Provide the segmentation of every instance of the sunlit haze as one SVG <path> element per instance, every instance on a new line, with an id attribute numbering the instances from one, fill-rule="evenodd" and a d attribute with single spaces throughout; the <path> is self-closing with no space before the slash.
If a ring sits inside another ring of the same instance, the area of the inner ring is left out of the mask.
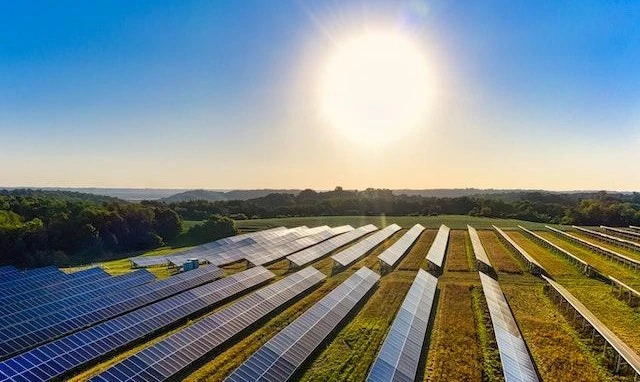
<path id="1" fill-rule="evenodd" d="M 0 20 L 0 186 L 125 187 L 235 189 L 240 188 L 393 188 L 501 188 L 638 190 L 640 154 L 640 3 L 566 2 L 339 1 L 302 1 L 125 2 L 91 1 L 69 3 L 16 1 L 3 4 Z"/>

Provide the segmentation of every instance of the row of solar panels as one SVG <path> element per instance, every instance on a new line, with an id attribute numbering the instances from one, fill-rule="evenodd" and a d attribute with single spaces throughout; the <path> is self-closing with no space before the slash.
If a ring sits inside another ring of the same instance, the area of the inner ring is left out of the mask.
<path id="1" fill-rule="evenodd" d="M 506 380 L 511 381 L 538 381 L 535 373 L 535 366 L 514 320 L 505 297 L 499 289 L 497 281 L 481 273 L 481 279 L 490 310 L 495 332 Z M 619 357 L 617 362 L 616 373 L 620 367 L 620 360 L 624 360 L 631 367 L 636 378 L 640 375 L 640 357 L 601 322 L 575 297 L 559 284 L 543 274 L 540 274 L 554 292 L 571 305 L 580 316 L 594 328 L 614 349 Z M 622 282 L 610 276 L 606 276 L 594 267 L 570 252 L 531 230 L 518 226 L 542 245 L 564 256 L 590 276 L 597 275 L 600 280 L 610 283 L 629 293 L 629 298 L 640 293 Z M 576 242 L 597 252 L 600 247 L 595 244 L 563 231 L 550 227 L 546 227 L 553 232 Z M 523 248 L 514 248 L 524 258 L 531 257 Z M 512 240 L 505 232 L 501 231 L 506 239 Z"/>
<path id="2" fill-rule="evenodd" d="M 640 243 L 635 241 L 625 239 L 615 236 L 611 235 L 601 232 L 573 225 L 572 228 L 589 235 L 608 242 L 627 248 L 638 251 L 640 251 Z M 620 233 L 620 231 L 627 233 L 626 231 L 620 230 L 615 231 L 616 230 L 612 228 L 604 227 L 615 232 Z M 640 237 L 635 237 L 636 240 Z"/>
<path id="3" fill-rule="evenodd" d="M 141 308 L 134 304 L 123 307 L 119 299 L 110 299 L 113 304 L 98 307 L 99 311 L 105 312 L 105 306 L 110 307 L 105 316 L 94 316 L 90 319 L 70 328 L 66 327 L 67 332 L 76 332 L 70 335 L 53 334 L 52 338 L 59 337 L 58 339 L 14 357 L 0 364 L 0 371 L 6 375 L 22 376 L 30 380 L 47 379 L 65 374 L 90 360 L 94 359 L 125 345 L 125 333 L 135 336 L 148 335 L 148 323 L 145 318 L 157 322 L 150 313 L 154 311 L 159 314 L 171 315 L 171 308 L 183 306 L 172 300 L 199 289 L 195 288 L 168 298 L 164 294 L 156 295 L 158 301 L 146 300 L 146 307 Z M 37 327 L 22 326 L 18 324 L 10 326 L 17 331 L 7 330 L 5 334 L 13 335 L 17 334 L 20 339 L 32 340 L 35 334 L 31 331 L 28 336 L 20 336 L 16 329 L 20 327 L 21 334 L 26 327 L 37 331 Z M 183 274 L 195 276 L 199 273 L 204 273 L 209 268 L 210 272 L 220 269 L 213 267 L 208 267 Z M 64 315 L 59 316 L 55 314 L 49 316 L 58 317 L 58 321 L 53 320 L 52 327 L 63 328 L 57 323 L 65 322 Z M 109 339 L 106 335 L 110 329 L 114 331 L 112 347 L 108 348 Z M 259 267 L 250 269 L 244 272 L 257 272 L 263 270 L 267 272 L 264 268 Z M 393 227 L 385 232 L 387 237 L 399 228 Z M 376 228 L 362 227 L 361 235 Z M 139 301 L 140 295 L 134 294 L 128 300 Z M 224 279 L 205 285 L 201 288 L 221 282 L 228 279 Z M 163 281 L 174 281 L 179 277 L 175 276 Z M 264 292 L 265 297 L 272 296 L 272 292 Z M 126 326 L 137 325 L 139 330 Z M 350 231 L 342 235 L 348 235 L 354 231 Z M 149 298 L 149 293 L 142 295 Z M 33 342 L 26 346 L 33 347 Z M 137 339 L 132 338 L 128 343 Z M 77 317 L 77 312 L 72 314 Z M 87 329 L 80 330 L 83 326 Z M 196 299 L 201 302 L 202 298 Z"/>

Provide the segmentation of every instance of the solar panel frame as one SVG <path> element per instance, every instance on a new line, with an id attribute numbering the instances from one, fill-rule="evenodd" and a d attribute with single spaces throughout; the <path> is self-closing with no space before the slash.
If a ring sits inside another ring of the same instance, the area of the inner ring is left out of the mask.
<path id="1" fill-rule="evenodd" d="M 301 365 L 340 324 L 367 294 L 379 280 L 380 276 L 364 266 L 356 272 L 336 288 L 329 293 L 268 341 L 225 379 L 225 382 L 252 381 L 286 381 L 290 379 Z"/>
<path id="2" fill-rule="evenodd" d="M 449 238 L 450 228 L 443 224 L 439 228 L 439 229 L 433 242 L 428 251 L 426 258 L 431 264 L 439 269 L 443 268 L 444 259 L 446 252 Z"/>
<path id="3" fill-rule="evenodd" d="M 198 321 L 192 325 L 173 334 L 153 345 L 109 368 L 99 375 L 91 379 L 91 381 L 134 380 L 164 380 L 175 377 L 190 364 L 223 345 L 230 339 L 261 319 L 307 291 L 327 277 L 312 267 L 307 267 L 280 280 L 275 283 L 262 288 Z"/>
<path id="4" fill-rule="evenodd" d="M 370 235 L 349 247 L 331 256 L 335 263 L 344 268 L 354 262 L 379 245 L 401 229 L 401 227 L 394 223 Z"/>
<path id="5" fill-rule="evenodd" d="M 416 376 L 425 339 L 433 310 L 437 288 L 438 279 L 420 268 L 397 314 L 371 367 L 367 377 L 367 382 L 379 382 L 392 381 L 396 382 L 413 381 Z"/>
<path id="6" fill-rule="evenodd" d="M 41 344 L 82 329 L 176 294 L 183 291 L 224 276 L 223 270 L 214 266 L 208 266 L 173 276 L 166 279 L 108 296 L 100 300 L 96 300 L 26 322 L 19 323 L 10 327 L 0 329 L 0 357 L 5 358 L 24 351 Z"/>
<path id="7" fill-rule="evenodd" d="M 369 233 L 378 230 L 376 226 L 370 224 L 358 228 L 349 232 L 341 234 L 316 245 L 305 249 L 288 256 L 287 259 L 293 264 L 300 267 L 319 259 L 327 255 L 331 252 L 360 238 Z"/>
<path id="8" fill-rule="evenodd" d="M 416 224 L 410 229 L 392 245 L 376 257 L 389 267 L 394 267 L 395 265 L 417 240 L 425 229 L 425 227 L 419 224 Z"/>
<path id="9" fill-rule="evenodd" d="M 230 298 L 257 286 L 276 276 L 264 267 L 255 267 L 181 293 L 75 333 L 26 352 L 0 364 L 0 370 L 10 370 L 9 378 L 23 375 L 16 364 L 25 366 L 24 370 L 39 375 L 46 375 L 46 379 L 54 378 L 58 379 L 72 372 L 76 369 L 95 361 L 104 356 L 136 342 L 143 338 L 167 328 L 213 306 L 216 306 Z M 39 354 L 49 354 L 41 360 Z M 34 357 L 40 360 L 34 363 Z M 60 367 L 55 364 L 65 365 Z"/>
<path id="10" fill-rule="evenodd" d="M 506 382 L 540 382 L 535 364 L 520 331 L 506 299 L 497 281 L 481 272 L 479 272 L 480 278 L 486 301 L 488 306 L 501 361 L 503 373 Z"/>

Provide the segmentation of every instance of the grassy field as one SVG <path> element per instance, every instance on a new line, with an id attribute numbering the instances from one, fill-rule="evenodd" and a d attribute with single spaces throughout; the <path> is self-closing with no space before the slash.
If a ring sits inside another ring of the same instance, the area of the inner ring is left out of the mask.
<path id="1" fill-rule="evenodd" d="M 482 381 L 482 355 L 479 342 L 476 333 L 476 327 L 473 317 L 472 292 L 474 286 L 462 284 L 445 284 L 441 289 L 430 347 L 428 349 L 428 354 L 426 366 L 424 373 L 424 380 L 432 382 L 461 381 Z"/>
<path id="2" fill-rule="evenodd" d="M 382 224 L 381 218 L 359 218 L 345 217 L 253 220 L 238 222 L 246 230 L 280 225 L 293 226 L 305 225 L 309 226 L 350 224 L 356 226 L 371 223 L 381 226 L 396 222 L 404 228 L 351 266 L 332 275 L 332 261 L 329 255 L 311 264 L 329 276 L 319 286 L 269 317 L 195 366 L 184 379 L 188 381 L 220 381 L 274 335 L 361 267 L 366 266 L 379 272 L 378 255 L 404 234 L 411 225 L 418 222 L 428 227 L 392 272 L 383 276 L 375 288 L 336 330 L 322 348 L 317 350 L 304 366 L 296 379 L 304 381 L 360 381 L 364 379 L 407 292 L 418 269 L 426 267 L 425 255 L 433 241 L 440 222 L 458 228 L 451 231 L 443 273 L 439 278 L 438 291 L 429 332 L 426 336 L 418 378 L 425 381 L 503 381 L 501 365 L 485 299 L 479 281 L 466 224 L 477 227 L 482 243 L 498 273 L 498 280 L 505 294 L 543 380 L 548 381 L 620 381 L 603 364 L 599 349 L 591 348 L 589 338 L 584 338 L 558 307 L 543 291 L 543 281 L 527 273 L 520 261 L 489 227 L 493 224 L 509 229 L 508 234 L 544 266 L 556 280 L 566 287 L 633 349 L 640 352 L 640 308 L 634 308 L 619 300 L 607 284 L 583 276 L 573 264 L 561 256 L 537 244 L 521 231 L 513 228 L 522 222 L 454 216 L 439 220 L 435 217 L 415 217 L 389 218 Z M 625 268 L 585 249 L 547 233 L 543 235 L 593 264 L 630 283 L 640 282 L 639 276 Z M 185 323 L 169 331 L 158 335 L 86 370 L 72 380 L 81 381 L 189 324 Z M 128 260 L 117 260 L 102 264 L 112 275 L 130 271 Z M 280 279 L 292 271 L 285 259 L 268 266 Z M 226 273 L 230 274 L 245 269 L 244 263 L 225 266 Z M 169 270 L 163 267 L 149 268 L 160 278 L 169 276 Z M 151 255 L 167 254 L 179 249 L 163 248 L 146 254 Z M 258 227 L 244 224 L 260 222 Z M 210 310 L 209 314 L 218 310 L 220 306 Z"/>
<path id="3" fill-rule="evenodd" d="M 640 252 L 635 250 L 624 247 L 606 242 L 595 237 L 578 231 L 570 231 L 573 235 L 581 238 L 587 241 L 609 249 L 637 260 L 640 260 Z"/>
<path id="4" fill-rule="evenodd" d="M 458 271 L 467 272 L 472 268 L 470 259 L 473 255 L 469 237 L 467 231 L 463 230 L 454 230 L 450 232 L 450 237 L 447 249 L 445 268 L 446 271 Z"/>
<path id="5" fill-rule="evenodd" d="M 498 272 L 522 274 L 526 269 L 520 260 L 514 256 L 514 255 L 497 236 L 496 231 L 482 230 L 477 232 L 494 269 Z"/>

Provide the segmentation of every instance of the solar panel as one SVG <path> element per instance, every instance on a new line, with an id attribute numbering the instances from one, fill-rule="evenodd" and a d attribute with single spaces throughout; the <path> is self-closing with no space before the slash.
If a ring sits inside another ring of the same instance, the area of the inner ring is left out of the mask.
<path id="1" fill-rule="evenodd" d="M 0 266 L 0 276 L 4 277 L 12 273 L 18 273 L 19 271 L 16 267 L 8 265 L 9 266 Z"/>
<path id="2" fill-rule="evenodd" d="M 468 230 L 470 239 L 472 244 L 473 251 L 477 262 L 481 269 L 483 267 L 489 267 L 485 270 L 492 269 L 492 265 L 482 244 L 478 234 L 475 228 L 467 225 Z"/>
<path id="3" fill-rule="evenodd" d="M 378 256 L 378 258 L 388 266 L 393 267 L 397 262 L 413 244 L 418 238 L 425 228 L 421 224 L 416 224 L 397 241 Z"/>
<path id="4" fill-rule="evenodd" d="M 330 257 L 336 262 L 336 263 L 343 267 L 345 267 L 354 262 L 378 245 L 387 239 L 396 232 L 402 228 L 396 224 L 392 224 L 377 232 L 367 237 L 353 245 Z"/>
<path id="5" fill-rule="evenodd" d="M 95 361 L 100 357 L 132 344 L 149 335 L 158 332 L 249 289 L 267 281 L 276 275 L 262 267 L 256 267 L 181 293 L 86 329 L 41 346 L 19 355 L 0 364 L 0 372 L 11 378 L 25 378 L 30 381 L 58 378 L 68 374 L 79 367 Z"/>
<path id="6" fill-rule="evenodd" d="M 206 317 L 115 365 L 92 379 L 92 381 L 159 381 L 174 378 L 189 365 L 225 344 L 228 340 L 306 291 L 327 277 L 312 267 L 307 267 L 257 291 L 238 301 Z"/>
<path id="7" fill-rule="evenodd" d="M 567 238 L 570 240 L 597 252 L 615 260 L 623 262 L 635 268 L 636 269 L 640 269 L 640 261 L 629 257 L 618 252 L 589 241 L 583 239 L 570 233 L 554 228 L 550 226 L 545 226 L 546 228 Z"/>
<path id="8" fill-rule="evenodd" d="M 297 266 L 303 266 L 318 259 L 339 248 L 369 233 L 377 230 L 376 226 L 369 224 L 370 225 L 363 226 L 349 232 L 341 234 L 316 245 L 293 254 L 287 257 L 289 261 Z"/>
<path id="9" fill-rule="evenodd" d="M 342 226 L 335 229 L 331 228 L 322 229 L 313 234 L 295 240 L 288 243 L 265 250 L 266 251 L 250 254 L 246 258 L 249 262 L 256 265 L 264 265 L 278 260 L 286 256 L 299 251 L 305 248 L 313 246 L 339 234 L 354 229 L 350 226 Z"/>
<path id="10" fill-rule="evenodd" d="M 626 238 L 630 239 L 635 240 L 635 241 L 640 240 L 640 232 L 638 232 L 628 229 L 622 229 L 617 227 L 613 227 L 605 226 L 601 225 L 600 228 L 605 229 L 603 230 L 614 232 L 612 233 L 618 234 Z"/>
<path id="11" fill-rule="evenodd" d="M 499 352 L 504 376 L 506 382 L 535 382 L 539 381 L 534 364 L 527 347 L 509 307 L 506 299 L 502 292 L 498 282 L 486 275 L 479 272 L 484 293 L 489 310 Z"/>
<path id="12" fill-rule="evenodd" d="M 434 265 L 438 268 L 442 268 L 445 254 L 447 248 L 449 236 L 450 228 L 442 224 L 428 252 L 426 257 L 429 262 Z"/>
<path id="13" fill-rule="evenodd" d="M 398 381 L 396 382 L 414 381 L 418 367 L 437 288 L 438 279 L 430 274 L 420 269 L 399 310 L 380 350 L 368 374 L 367 381 L 371 382 Z"/>
<path id="14" fill-rule="evenodd" d="M 0 292 L 6 288 L 12 288 L 19 287 L 27 289 L 34 287 L 39 287 L 48 283 L 54 280 L 67 278 L 69 276 L 55 267 L 45 267 L 32 269 L 22 272 L 14 273 L 10 273 L 4 277 L 0 282 Z"/>
<path id="15" fill-rule="evenodd" d="M 6 328 L 0 329 L 0 357 L 6 357 L 26 350 L 37 345 L 128 312 L 146 305 L 223 276 L 224 272 L 219 268 L 212 266 L 208 266 L 173 276 L 164 280 L 140 286 L 136 288 L 107 296 L 103 299 L 93 301 L 26 322 Z"/>
<path id="16" fill-rule="evenodd" d="M 33 320 L 35 317 L 45 316 L 64 309 L 115 293 L 137 287 L 155 280 L 155 276 L 151 273 L 145 270 L 141 269 L 104 280 L 99 282 L 99 287 L 88 289 L 81 286 L 56 293 L 4 306 L 0 306 L 0 328 L 11 326 L 21 322 Z"/>
<path id="17" fill-rule="evenodd" d="M 573 225 L 572 227 L 582 232 L 610 243 L 616 244 L 627 248 L 640 251 L 640 243 L 610 235 L 604 233 L 581 227 Z"/>
<path id="18" fill-rule="evenodd" d="M 4 296 L 0 298 L 0 306 L 4 306 L 10 304 L 42 296 L 46 296 L 52 293 L 62 291 L 79 286 L 86 286 L 97 281 L 103 281 L 111 276 L 99 267 L 93 267 L 85 270 L 70 274 L 68 278 L 58 280 L 42 287 L 26 289 L 22 288 L 7 288 Z"/>
<path id="19" fill-rule="evenodd" d="M 296 370 L 345 318 L 349 313 L 376 283 L 380 276 L 364 266 L 328 294 L 267 342 L 229 376 L 224 380 L 228 382 L 263 381 L 286 381 L 290 379 Z"/>
<path id="20" fill-rule="evenodd" d="M 217 265 L 223 265 L 247 259 L 251 259 L 258 256 L 262 253 L 271 251 L 272 249 L 283 245 L 306 236 L 310 229 L 304 226 L 289 230 L 278 232 L 268 239 L 254 244 L 233 249 L 220 253 L 216 253 L 209 257 L 211 263 Z"/>

